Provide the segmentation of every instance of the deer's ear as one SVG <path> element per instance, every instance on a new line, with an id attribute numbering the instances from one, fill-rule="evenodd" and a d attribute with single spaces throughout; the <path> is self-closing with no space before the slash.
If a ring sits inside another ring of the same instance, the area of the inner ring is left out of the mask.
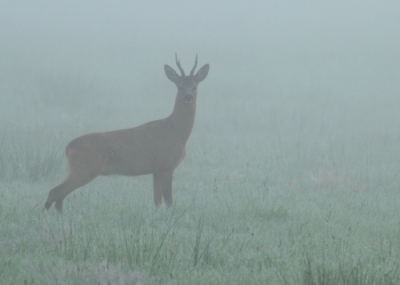
<path id="1" fill-rule="evenodd" d="M 175 70 L 168 65 L 164 65 L 165 75 L 166 73 L 167 78 L 171 81 L 175 83 L 178 82 L 179 77 L 180 78 L 178 74 L 177 74 Z"/>
<path id="2" fill-rule="evenodd" d="M 210 68 L 209 64 L 207 64 L 205 65 L 199 69 L 195 76 L 195 81 L 198 83 L 204 80 L 207 76 L 209 71 L 209 66 Z"/>

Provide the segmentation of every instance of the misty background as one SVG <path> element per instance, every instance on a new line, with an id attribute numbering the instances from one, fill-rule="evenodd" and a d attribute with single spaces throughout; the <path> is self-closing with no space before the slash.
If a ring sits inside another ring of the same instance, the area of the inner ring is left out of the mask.
<path id="1" fill-rule="evenodd" d="M 208 79 L 200 84 L 195 126 L 188 144 L 188 152 L 205 152 L 216 166 L 232 168 L 232 145 L 237 152 L 236 161 L 263 161 L 269 157 L 281 155 L 307 168 L 306 163 L 317 162 L 310 168 L 322 166 L 352 169 L 355 163 L 371 163 L 376 170 L 391 163 L 393 172 L 398 168 L 397 160 L 400 152 L 399 106 L 400 100 L 400 4 L 395 1 L 249 1 L 245 3 L 225 1 L 2 1 L 0 12 L 0 115 L 3 138 L 23 143 L 46 142 L 49 137 L 56 137 L 61 155 L 68 140 L 85 133 L 127 128 L 167 116 L 172 112 L 176 87 L 165 77 L 163 65 L 168 64 L 176 69 L 174 53 L 178 54 L 184 69 L 189 72 L 197 52 L 200 66 L 210 63 Z M 363 176 L 373 175 L 362 168 Z M 213 153 L 223 154 L 216 159 Z"/>
<path id="2" fill-rule="evenodd" d="M 0 0 L 0 277 L 14 284 L 288 284 L 399 284 L 400 236 L 400 1 L 394 1 L 168 1 L 101 1 Z M 41 211 L 50 190 L 65 178 L 68 164 L 63 152 L 68 142 L 83 134 L 128 128 L 168 116 L 172 111 L 177 90 L 164 74 L 164 63 L 176 69 L 175 52 L 188 73 L 198 53 L 198 67 L 210 63 L 209 76 L 199 84 L 194 128 L 186 146 L 186 157 L 174 174 L 173 187 L 174 205 L 153 210 L 152 176 L 128 177 L 115 176 L 99 177 L 65 198 L 63 215 L 58 215 L 55 210 Z"/>

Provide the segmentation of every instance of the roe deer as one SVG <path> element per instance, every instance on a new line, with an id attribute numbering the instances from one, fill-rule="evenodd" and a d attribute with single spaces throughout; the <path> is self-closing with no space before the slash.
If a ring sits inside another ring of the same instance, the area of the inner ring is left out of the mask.
<path id="1" fill-rule="evenodd" d="M 143 125 L 133 128 L 107 132 L 86 134 L 75 139 L 68 143 L 65 153 L 69 164 L 70 172 L 66 179 L 58 186 L 50 190 L 44 209 L 48 210 L 54 202 L 57 210 L 61 213 L 63 200 L 69 193 L 91 181 L 99 175 L 119 175 L 132 176 L 148 174 L 153 174 L 154 205 L 158 208 L 163 198 L 166 205 L 171 206 L 173 201 L 172 196 L 172 182 L 174 170 L 178 166 L 185 156 L 185 146 L 193 127 L 196 108 L 197 85 L 207 77 L 209 69 L 209 64 L 205 65 L 194 75 L 197 64 L 197 54 L 190 75 L 186 76 L 176 55 L 175 60 L 181 74 L 180 77 L 175 70 L 166 64 L 164 68 L 167 78 L 176 84 L 178 90 L 173 111 L 171 115 L 164 119 L 149 122 Z"/>

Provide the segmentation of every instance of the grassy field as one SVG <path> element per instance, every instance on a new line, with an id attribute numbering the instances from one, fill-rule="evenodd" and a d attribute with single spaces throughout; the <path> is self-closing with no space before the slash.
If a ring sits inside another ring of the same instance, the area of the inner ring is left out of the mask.
<path id="1" fill-rule="evenodd" d="M 61 216 L 53 209 L 43 214 L 42 208 L 50 188 L 60 183 L 67 173 L 64 149 L 67 142 L 84 133 L 117 129 L 133 126 L 168 115 L 173 105 L 175 90 L 159 70 L 156 84 L 133 82 L 119 85 L 118 74 L 107 76 L 80 74 L 51 74 L 15 68 L 2 68 L 2 88 L 0 158 L 0 284 L 400 284 L 400 194 L 398 190 L 400 182 L 400 130 L 396 124 L 395 104 L 399 99 L 372 100 L 375 93 L 365 93 L 363 89 L 354 89 L 358 82 L 336 89 L 328 87 L 302 88 L 295 84 L 274 89 L 257 84 L 246 86 L 238 81 L 236 92 L 232 80 L 219 73 L 222 68 L 211 64 L 210 76 L 199 88 L 198 107 L 194 130 L 187 146 L 187 156 L 176 172 L 173 183 L 174 206 L 155 210 L 153 206 L 151 177 L 100 177 L 69 195 L 64 202 L 64 211 Z"/>
<path id="2" fill-rule="evenodd" d="M 371 285 L 400 284 L 400 45 L 399 4 L 395 1 L 121 1 L 22 1 L 1 1 L 0 8 L 0 285 L 123 284 L 194 284 Z M 187 156 L 175 173 L 173 183 L 174 206 L 154 209 L 151 176 L 131 177 L 100 177 L 69 195 L 64 201 L 64 210 L 60 216 L 53 207 L 47 212 L 42 212 L 49 190 L 59 184 L 68 173 L 64 150 L 68 142 L 83 134 L 128 128 L 168 116 L 173 108 L 177 88 L 164 75 L 163 64 L 174 66 L 175 51 L 188 73 L 198 52 L 200 67 L 209 62 L 210 71 L 206 80 L 199 85 L 194 129 L 186 147 Z"/>

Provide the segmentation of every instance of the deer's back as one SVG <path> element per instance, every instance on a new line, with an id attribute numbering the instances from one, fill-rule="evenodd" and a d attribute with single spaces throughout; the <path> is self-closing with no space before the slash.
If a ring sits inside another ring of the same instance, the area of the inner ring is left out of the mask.
<path id="1" fill-rule="evenodd" d="M 174 170 L 183 158 L 185 151 L 185 142 L 175 133 L 168 120 L 164 119 L 150 122 L 146 124 L 133 128 L 108 132 L 88 134 L 77 138 L 73 140 L 68 144 L 66 152 L 70 165 L 73 163 L 70 158 L 75 157 L 83 163 L 89 165 L 94 164 L 100 168 L 99 175 L 110 175 L 115 174 L 132 176 L 153 173 L 161 171 Z"/>

